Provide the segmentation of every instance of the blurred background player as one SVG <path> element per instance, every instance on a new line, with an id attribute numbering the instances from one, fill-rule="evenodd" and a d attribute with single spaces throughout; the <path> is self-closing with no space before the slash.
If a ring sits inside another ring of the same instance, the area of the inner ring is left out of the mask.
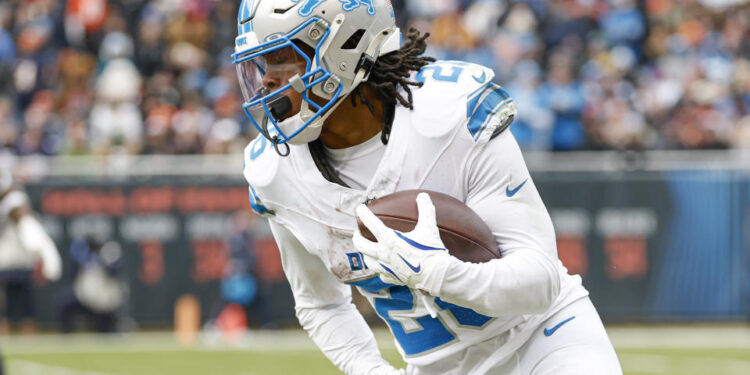
<path id="1" fill-rule="evenodd" d="M 266 329 L 274 329 L 278 328 L 277 318 L 272 310 L 274 295 L 273 291 L 269 289 L 269 277 L 263 274 L 270 272 L 262 267 L 268 266 L 268 261 L 263 262 L 263 257 L 268 257 L 264 252 L 277 250 L 264 249 L 263 242 L 273 241 L 266 223 L 259 217 L 250 211 L 240 211 L 232 215 L 228 223 L 226 246 L 228 254 L 228 260 L 224 267 L 224 273 L 221 283 L 217 301 L 212 306 L 209 321 L 205 324 L 205 329 L 222 328 L 222 318 L 232 314 L 238 313 L 245 316 L 242 320 L 246 322 L 247 327 Z"/>
<path id="2" fill-rule="evenodd" d="M 72 266 L 73 279 L 72 288 L 64 293 L 60 311 L 60 328 L 63 333 L 74 332 L 74 318 L 78 315 L 83 315 L 91 324 L 96 332 L 109 333 L 116 331 L 117 313 L 124 303 L 126 288 L 121 278 L 123 265 L 122 252 L 119 244 L 113 241 L 102 241 L 90 236 L 84 240 L 75 241 L 71 246 L 70 255 Z"/>
<path id="3" fill-rule="evenodd" d="M 205 328 L 211 328 L 217 324 L 219 319 L 228 308 L 238 311 L 244 316 L 243 320 L 247 323 L 244 328 L 250 323 L 252 312 L 251 305 L 253 305 L 258 292 L 258 283 L 255 276 L 256 270 L 256 257 L 254 245 L 255 239 L 251 225 L 255 218 L 245 212 L 237 212 L 229 221 L 228 238 L 226 242 L 228 253 L 228 260 L 224 267 L 219 296 L 212 309 L 210 320 Z"/>
<path id="4" fill-rule="evenodd" d="M 61 260 L 57 248 L 31 210 L 27 196 L 19 187 L 14 186 L 11 171 L 3 168 L 0 172 L 0 279 L 5 295 L 5 302 L 2 321 L 0 327 L 2 331 L 8 332 L 11 324 L 21 324 L 21 332 L 35 332 L 33 293 L 33 275 L 36 264 L 41 261 L 42 276 L 51 281 L 59 280 L 62 272 Z"/>

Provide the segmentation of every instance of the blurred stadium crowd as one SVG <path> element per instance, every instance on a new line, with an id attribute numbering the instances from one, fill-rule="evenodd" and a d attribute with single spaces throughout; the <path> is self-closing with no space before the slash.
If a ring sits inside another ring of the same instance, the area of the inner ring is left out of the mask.
<path id="1" fill-rule="evenodd" d="M 512 130 L 524 148 L 537 150 L 750 148 L 750 4 L 745 0 L 549 0 L 392 0 L 401 27 L 413 26 L 431 33 L 429 54 L 442 59 L 468 60 L 495 68 L 497 81 L 506 87 L 519 105 L 519 116 Z M 254 132 L 244 119 L 231 56 L 236 29 L 236 10 L 240 0 L 7 0 L 0 2 L 0 154 L 34 155 L 130 153 L 152 154 L 223 153 L 240 151 Z"/>

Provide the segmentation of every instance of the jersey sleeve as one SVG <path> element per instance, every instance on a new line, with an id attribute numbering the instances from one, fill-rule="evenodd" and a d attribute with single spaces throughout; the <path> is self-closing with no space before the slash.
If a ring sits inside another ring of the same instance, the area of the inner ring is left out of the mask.
<path id="1" fill-rule="evenodd" d="M 502 133 L 508 128 L 516 116 L 517 108 L 512 98 L 503 87 L 493 82 L 488 82 L 475 90 L 467 97 L 466 108 L 467 124 L 466 126 L 470 136 L 477 142 L 481 143 L 485 143 Z"/>
<path id="2" fill-rule="evenodd" d="M 341 283 L 328 271 L 319 258 L 309 253 L 290 231 L 275 221 L 270 221 L 271 229 L 281 252 L 282 264 L 292 289 L 295 300 L 295 309 L 298 320 L 327 358 L 346 374 L 355 375 L 366 375 L 385 374 L 395 370 L 382 358 L 371 330 L 362 316 L 351 302 L 351 287 Z"/>
<path id="3" fill-rule="evenodd" d="M 452 257 L 439 293 L 442 299 L 477 311 L 490 316 L 539 313 L 547 310 L 557 297 L 560 290 L 560 276 L 554 231 L 550 217 L 534 185 L 512 133 L 504 132 L 493 140 L 472 150 L 466 161 L 467 205 L 480 215 L 492 231 L 502 254 L 502 258 L 479 264 L 465 263 Z"/>
<path id="4" fill-rule="evenodd" d="M 508 128 L 515 117 L 517 109 L 510 95 L 499 85 L 493 82 L 495 75 L 492 69 L 476 64 L 459 61 L 438 61 L 423 68 L 414 76 L 414 80 L 423 84 L 421 88 L 414 90 L 413 95 L 417 131 L 428 138 L 439 138 L 456 130 L 456 126 L 460 124 L 462 137 L 470 139 L 475 143 L 484 144 Z"/>

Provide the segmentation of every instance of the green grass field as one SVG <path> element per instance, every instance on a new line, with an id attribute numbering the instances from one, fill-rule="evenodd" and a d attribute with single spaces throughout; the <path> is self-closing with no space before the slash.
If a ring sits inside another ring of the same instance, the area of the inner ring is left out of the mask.
<path id="1" fill-rule="evenodd" d="M 180 348 L 170 334 L 142 334 L 111 338 L 82 335 L 64 338 L 59 336 L 5 337 L 0 340 L 3 349 L 6 374 L 15 375 L 39 374 L 44 375 L 164 375 L 169 374 L 190 375 L 207 374 L 240 375 L 335 374 L 339 373 L 312 344 L 302 331 L 283 331 L 285 332 L 252 333 L 230 346 L 217 338 L 201 340 L 195 348 Z M 674 329 L 655 334 L 652 329 L 624 329 L 620 332 L 610 331 L 626 375 L 650 375 L 654 374 L 677 375 L 750 375 L 750 331 L 742 327 L 738 328 L 705 329 L 699 334 L 690 334 L 690 328 Z M 403 363 L 385 332 L 377 332 L 383 355 L 395 365 L 402 367 Z"/>

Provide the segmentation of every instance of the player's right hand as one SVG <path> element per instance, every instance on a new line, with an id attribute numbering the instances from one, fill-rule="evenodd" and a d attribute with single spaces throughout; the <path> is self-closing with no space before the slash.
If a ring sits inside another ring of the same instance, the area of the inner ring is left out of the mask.
<path id="1" fill-rule="evenodd" d="M 358 206 L 356 212 L 358 217 L 378 241 L 374 242 L 364 237 L 358 229 L 353 236 L 353 244 L 364 255 L 365 263 L 372 269 L 379 273 L 383 281 L 395 284 L 407 285 L 411 288 L 424 291 L 431 295 L 436 295 L 449 265 L 453 258 L 449 254 L 441 239 L 437 225 L 435 207 L 427 193 L 420 193 L 416 199 L 418 210 L 418 221 L 413 231 L 406 233 L 402 233 L 389 228 L 368 208 L 364 205 Z"/>

